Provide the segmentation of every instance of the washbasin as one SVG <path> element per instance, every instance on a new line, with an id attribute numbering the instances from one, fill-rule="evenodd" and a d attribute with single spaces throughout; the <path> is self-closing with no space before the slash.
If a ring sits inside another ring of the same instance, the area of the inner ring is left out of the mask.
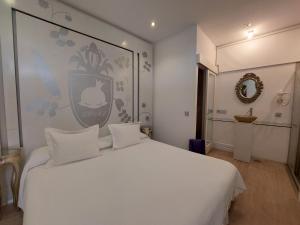
<path id="1" fill-rule="evenodd" d="M 257 118 L 256 116 L 240 115 L 235 115 L 234 118 L 239 122 L 247 123 L 251 123 L 255 121 Z"/>

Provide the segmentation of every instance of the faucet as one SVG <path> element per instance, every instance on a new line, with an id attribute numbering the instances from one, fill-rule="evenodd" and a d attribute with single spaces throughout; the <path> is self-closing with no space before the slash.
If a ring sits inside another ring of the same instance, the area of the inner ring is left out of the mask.
<path id="1" fill-rule="evenodd" d="M 253 109 L 252 106 L 249 110 L 249 116 L 253 116 Z"/>

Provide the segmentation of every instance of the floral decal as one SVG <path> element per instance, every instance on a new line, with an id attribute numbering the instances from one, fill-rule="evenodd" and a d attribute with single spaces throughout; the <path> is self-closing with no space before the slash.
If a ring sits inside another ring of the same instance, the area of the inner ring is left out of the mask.
<path id="1" fill-rule="evenodd" d="M 118 66 L 120 69 L 129 68 L 129 58 L 123 56 L 118 58 L 115 60 L 115 62 Z"/>
<path id="2" fill-rule="evenodd" d="M 143 66 L 143 67 L 146 71 L 151 72 L 151 69 L 152 65 L 147 61 L 148 55 L 149 54 L 145 51 L 143 51 L 142 53 L 143 61 L 144 59 Z"/>
<path id="3" fill-rule="evenodd" d="M 50 33 L 50 37 L 54 39 L 56 39 L 56 44 L 61 47 L 67 46 L 69 47 L 73 47 L 75 44 L 74 40 L 66 39 L 66 37 L 70 31 L 62 27 L 57 30 L 51 31 Z"/>
<path id="4" fill-rule="evenodd" d="M 49 9 L 51 13 L 51 17 L 52 19 L 57 15 L 64 15 L 64 19 L 69 22 L 73 21 L 71 16 L 68 12 L 64 11 L 56 11 L 52 1 L 46 0 L 38 0 L 38 2 L 39 6 L 45 9 Z"/>
<path id="5" fill-rule="evenodd" d="M 72 62 L 76 63 L 77 70 L 83 72 L 89 73 L 91 74 L 96 73 L 102 75 L 107 75 L 111 72 L 113 72 L 113 67 L 111 63 L 110 63 L 101 49 L 98 49 L 97 45 L 93 42 L 89 45 L 87 45 L 81 48 L 77 53 L 77 54 L 71 57 L 70 62 Z"/>
<path id="6" fill-rule="evenodd" d="M 143 68 L 149 72 L 151 72 L 151 64 L 147 61 L 145 61 L 144 64 Z"/>
<path id="7" fill-rule="evenodd" d="M 68 30 L 62 27 L 56 30 L 50 31 L 50 37 L 56 40 L 56 44 L 61 47 L 66 47 L 64 46 L 73 47 L 75 44 L 76 43 L 72 40 L 67 38 L 67 36 L 69 32 Z M 49 9 L 51 16 L 52 20 L 55 16 L 60 15 L 64 15 L 64 19 L 68 22 L 70 22 L 72 21 L 72 17 L 71 16 L 68 12 L 62 11 L 56 11 L 52 2 L 47 0 L 39 0 L 38 2 L 39 6 L 45 9 Z"/>
<path id="8" fill-rule="evenodd" d="M 110 116 L 114 101 L 114 103 L 121 121 L 126 122 L 130 121 L 131 119 L 127 112 L 124 100 L 120 98 L 114 99 L 114 80 L 118 78 L 115 76 L 113 66 L 102 50 L 93 42 L 89 45 L 83 46 L 78 52 L 69 59 L 71 63 L 75 64 L 76 68 L 75 70 L 71 71 L 69 81 L 70 96 L 72 103 L 72 109 L 76 118 L 81 125 L 85 127 L 99 123 L 102 128 L 106 123 Z M 121 81 L 116 81 L 117 91 L 124 91 L 123 82 Z"/>

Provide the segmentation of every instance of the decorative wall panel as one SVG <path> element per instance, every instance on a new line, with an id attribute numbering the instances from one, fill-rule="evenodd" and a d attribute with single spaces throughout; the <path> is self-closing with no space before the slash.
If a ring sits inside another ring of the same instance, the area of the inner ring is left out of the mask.
<path id="1" fill-rule="evenodd" d="M 128 122 L 133 120 L 134 108 L 133 96 L 134 92 L 133 61 L 133 52 L 129 50 L 75 31 L 23 13 L 15 10 L 15 31 L 19 75 L 18 79 L 20 96 L 19 104 L 22 128 L 23 144 L 24 148 L 29 151 L 45 144 L 44 133 L 44 127 L 52 127 L 72 130 L 99 124 L 101 128 L 101 137 L 108 134 L 107 124 L 112 123 Z"/>

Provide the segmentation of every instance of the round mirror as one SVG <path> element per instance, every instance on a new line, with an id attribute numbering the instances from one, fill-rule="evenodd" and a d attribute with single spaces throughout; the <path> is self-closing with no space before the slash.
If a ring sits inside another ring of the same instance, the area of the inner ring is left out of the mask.
<path id="1" fill-rule="evenodd" d="M 251 103 L 255 101 L 259 96 L 261 93 L 263 89 L 263 83 L 261 82 L 259 77 L 252 73 L 247 73 L 240 79 L 236 86 L 236 93 L 238 98 L 244 103 Z"/>

